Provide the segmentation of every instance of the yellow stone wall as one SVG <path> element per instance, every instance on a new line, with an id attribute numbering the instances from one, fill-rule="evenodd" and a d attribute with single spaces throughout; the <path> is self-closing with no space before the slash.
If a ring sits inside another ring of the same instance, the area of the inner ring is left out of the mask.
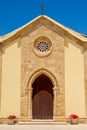
<path id="1" fill-rule="evenodd" d="M 5 117 L 11 114 L 14 114 L 18 116 L 20 115 L 20 84 L 21 70 L 20 66 L 21 62 L 21 58 L 19 57 L 21 57 L 20 44 L 20 39 L 16 39 L 18 40 L 14 40 L 14 42 L 10 43 L 3 44 L 2 51 L 2 78 L 1 95 L 1 117 Z"/>
<path id="2" fill-rule="evenodd" d="M 67 38 L 66 37 L 65 43 L 66 41 L 65 46 L 65 95 L 66 99 L 65 97 L 66 109 L 66 116 L 67 116 L 72 113 L 76 113 L 77 114 L 81 117 L 84 117 L 85 115 L 85 100 L 84 83 L 84 53 L 83 46 L 80 45 L 74 42 L 73 42 Z"/>

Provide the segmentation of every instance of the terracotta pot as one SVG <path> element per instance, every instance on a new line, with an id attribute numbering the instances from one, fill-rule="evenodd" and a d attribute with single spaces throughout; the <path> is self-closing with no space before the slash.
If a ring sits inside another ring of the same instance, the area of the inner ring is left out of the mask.
<path id="1" fill-rule="evenodd" d="M 15 123 L 14 119 L 9 119 L 8 122 L 9 125 L 14 125 L 14 121 Z"/>
<path id="2" fill-rule="evenodd" d="M 78 118 L 74 119 L 75 118 L 70 118 L 70 124 L 78 124 Z"/>

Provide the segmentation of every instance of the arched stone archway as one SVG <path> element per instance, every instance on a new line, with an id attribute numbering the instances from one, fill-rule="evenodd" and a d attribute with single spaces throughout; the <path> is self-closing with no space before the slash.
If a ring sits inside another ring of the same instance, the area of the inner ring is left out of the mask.
<path id="1" fill-rule="evenodd" d="M 52 85 L 49 90 L 48 92 L 45 87 L 45 90 L 44 87 L 42 87 L 48 94 L 49 96 L 50 92 L 49 92 L 51 89 L 51 94 L 49 97 L 50 99 L 50 96 L 51 96 L 52 100 L 52 110 L 51 108 L 52 112 L 50 117 L 48 113 L 49 119 L 52 119 L 53 121 L 57 121 L 57 119 L 61 118 L 59 117 L 64 117 L 65 115 L 65 109 L 64 94 L 60 92 L 60 87 L 59 87 L 55 76 L 50 72 L 46 69 L 42 68 L 42 69 L 37 70 L 29 76 L 27 84 L 25 87 L 25 92 L 24 90 L 25 94 L 24 92 L 22 97 L 21 95 L 21 118 L 23 114 L 23 116 L 28 118 L 28 120 L 33 121 L 31 120 L 35 119 L 34 115 L 33 110 L 33 97 L 36 96 L 37 96 L 37 92 L 35 93 L 33 92 L 37 90 L 35 90 L 35 85 L 37 81 L 35 81 L 39 78 L 42 78 L 43 76 L 41 75 L 44 75 L 44 77 L 43 79 L 48 83 L 45 84 L 49 83 L 46 81 L 49 80 L 51 85 Z M 46 114 L 45 116 L 46 118 L 42 117 L 42 119 L 47 119 Z M 41 89 L 41 88 L 39 88 L 39 92 Z M 40 117 L 37 118 L 36 119 L 40 119 Z M 45 79 L 46 77 L 47 79 L 47 80 Z M 37 100 L 36 98 L 35 100 Z"/>
<path id="2" fill-rule="evenodd" d="M 31 119 L 33 119 L 33 114 L 32 109 L 33 111 L 32 106 L 32 100 L 33 90 L 33 86 L 37 78 L 41 76 L 42 75 L 46 76 L 44 77 L 47 78 L 46 83 L 48 79 L 49 80 L 51 85 L 52 95 L 52 105 L 51 103 L 52 107 L 52 111 L 51 115 L 52 113 L 51 117 L 48 118 L 50 119 L 54 119 L 56 116 L 56 105 L 57 103 L 56 102 L 57 98 L 56 100 L 57 95 L 56 97 L 57 91 L 59 94 L 59 90 L 56 79 L 53 74 L 46 69 L 42 68 L 43 69 L 40 69 L 34 72 L 31 76 L 28 82 L 27 88 L 28 94 L 29 97 L 27 98 L 29 99 L 28 106 L 28 113 L 27 111 L 29 119 L 33 120 Z"/>

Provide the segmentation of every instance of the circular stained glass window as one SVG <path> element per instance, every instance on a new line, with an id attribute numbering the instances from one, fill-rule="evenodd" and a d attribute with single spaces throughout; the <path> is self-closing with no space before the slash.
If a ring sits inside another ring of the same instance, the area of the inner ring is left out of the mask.
<path id="1" fill-rule="evenodd" d="M 49 50 L 49 46 L 47 42 L 42 40 L 43 41 L 38 42 L 37 46 L 37 50 L 38 50 L 42 52 L 47 52 L 45 51 Z"/>
<path id="2" fill-rule="evenodd" d="M 43 57 L 49 55 L 52 51 L 52 44 L 51 40 L 47 37 L 43 36 L 41 36 L 36 39 L 35 40 L 33 43 L 33 49 L 36 55 L 41 56 L 39 57 Z"/>

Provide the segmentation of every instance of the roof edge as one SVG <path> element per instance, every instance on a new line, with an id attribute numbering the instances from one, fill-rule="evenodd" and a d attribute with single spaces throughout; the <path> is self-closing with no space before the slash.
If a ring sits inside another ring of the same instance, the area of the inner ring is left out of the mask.
<path id="1" fill-rule="evenodd" d="M 45 15 L 39 15 L 39 16 L 35 18 L 29 22 L 15 30 L 7 34 L 0 37 L 0 43 L 1 43 L 13 36 L 20 32 L 26 27 L 30 24 L 34 22 L 39 19 L 44 18 L 51 21 L 52 22 L 58 26 L 66 32 L 66 34 L 70 34 L 76 38 L 82 41 L 83 42 L 87 42 L 87 37 L 83 37 L 85 36 L 81 34 L 63 25 L 54 20 L 49 17 Z"/>

